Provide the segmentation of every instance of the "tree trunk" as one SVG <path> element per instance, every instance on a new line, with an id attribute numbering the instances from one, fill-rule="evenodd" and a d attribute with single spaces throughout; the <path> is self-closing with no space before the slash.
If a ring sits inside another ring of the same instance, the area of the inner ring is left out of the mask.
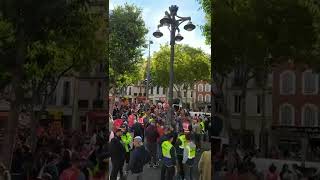
<path id="1" fill-rule="evenodd" d="M 261 104 L 262 111 L 261 112 L 261 120 L 260 137 L 260 146 L 259 144 L 262 153 L 264 157 L 267 157 L 268 147 L 268 139 L 266 119 L 266 101 L 267 89 L 268 75 L 268 71 L 265 71 L 263 75 L 262 87 Z"/>
<path id="2" fill-rule="evenodd" d="M 38 116 L 37 118 L 36 113 L 33 106 L 32 105 L 32 109 L 30 115 L 31 113 L 31 125 L 30 123 L 31 127 L 31 146 L 30 144 L 32 152 L 35 152 L 36 151 L 37 143 L 37 132 L 38 120 Z"/>
<path id="3" fill-rule="evenodd" d="M 188 105 L 188 87 L 186 87 L 186 98 L 185 103 L 187 107 Z"/>
<path id="4" fill-rule="evenodd" d="M 3 163 L 10 169 L 11 167 L 12 156 L 13 154 L 16 134 L 18 123 L 19 114 L 24 95 L 22 84 L 22 67 L 25 61 L 25 51 L 26 49 L 25 44 L 23 27 L 21 19 L 21 14 L 18 15 L 19 21 L 17 27 L 17 33 L 16 50 L 17 48 L 16 57 L 16 66 L 13 73 L 12 81 L 13 97 L 11 98 L 10 107 L 9 117 L 7 123 L 7 127 L 5 130 L 4 141 L 2 150 L 0 158 Z"/>
<path id="5" fill-rule="evenodd" d="M 260 137 L 260 148 L 262 153 L 266 158 L 267 152 L 267 142 L 266 137 L 267 139 L 266 132 L 266 114 L 265 110 L 266 106 L 266 90 L 264 86 L 262 90 L 261 101 L 262 101 L 261 104 L 262 111 L 261 112 L 261 120 Z"/>
<path id="6" fill-rule="evenodd" d="M 244 82 L 241 89 L 241 96 L 240 94 L 241 100 L 241 106 L 240 111 L 241 109 L 240 118 L 240 143 L 241 147 L 244 147 L 245 136 L 246 132 L 246 118 L 247 120 L 246 105 L 247 89 L 247 84 L 248 83 Z"/>

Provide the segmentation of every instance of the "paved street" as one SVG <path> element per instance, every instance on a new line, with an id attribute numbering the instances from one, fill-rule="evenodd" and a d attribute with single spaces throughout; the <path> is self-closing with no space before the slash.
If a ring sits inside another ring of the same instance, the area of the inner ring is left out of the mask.
<path id="1" fill-rule="evenodd" d="M 158 169 L 150 168 L 149 169 L 149 165 L 146 165 L 144 168 L 143 179 L 146 180 L 159 180 L 160 178 L 161 171 L 161 167 L 156 168 Z M 196 158 L 196 166 L 194 168 L 194 178 L 195 180 L 199 179 L 199 175 L 197 167 L 198 166 L 198 162 L 202 153 L 202 151 L 200 152 L 198 152 Z M 129 175 L 127 180 L 136 180 L 135 178 Z M 203 145 L 205 146 L 209 146 L 212 144 L 208 143 L 207 143 Z M 154 179 L 155 178 L 157 179 Z"/>

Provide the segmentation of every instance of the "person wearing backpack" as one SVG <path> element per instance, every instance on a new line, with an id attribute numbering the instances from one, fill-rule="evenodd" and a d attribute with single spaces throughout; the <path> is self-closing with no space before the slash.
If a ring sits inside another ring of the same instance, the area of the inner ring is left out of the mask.
<path id="1" fill-rule="evenodd" d="M 143 170 L 144 165 L 148 163 L 151 159 L 151 157 L 150 155 L 143 145 L 142 139 L 140 136 L 136 136 L 134 139 L 133 143 L 135 148 L 134 149 L 132 152 L 132 154 L 130 157 L 129 165 L 128 167 L 128 171 L 131 171 L 134 177 L 136 177 L 136 180 L 142 180 L 142 176 Z"/>

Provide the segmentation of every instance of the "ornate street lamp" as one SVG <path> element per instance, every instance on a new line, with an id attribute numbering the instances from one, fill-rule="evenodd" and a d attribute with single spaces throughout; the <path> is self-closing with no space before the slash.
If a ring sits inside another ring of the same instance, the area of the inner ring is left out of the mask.
<path id="1" fill-rule="evenodd" d="M 183 22 L 190 21 L 184 26 L 184 30 L 191 31 L 195 29 L 195 25 L 191 22 L 191 17 L 181 17 L 177 15 L 178 7 L 179 6 L 173 5 L 169 7 L 169 12 L 165 10 L 165 16 L 161 19 L 157 29 L 153 34 L 154 37 L 159 38 L 163 36 L 163 34 L 159 29 L 160 27 L 167 26 L 170 32 L 170 44 L 171 48 L 170 61 L 170 70 L 169 91 L 169 107 L 170 107 L 167 118 L 166 125 L 168 126 L 173 125 L 173 106 L 172 108 L 173 100 L 173 93 L 174 67 L 174 51 L 175 41 L 179 42 L 183 40 L 184 39 L 182 35 L 180 33 L 179 24 L 180 26 Z M 176 31 L 178 31 L 177 35 L 176 36 Z"/>

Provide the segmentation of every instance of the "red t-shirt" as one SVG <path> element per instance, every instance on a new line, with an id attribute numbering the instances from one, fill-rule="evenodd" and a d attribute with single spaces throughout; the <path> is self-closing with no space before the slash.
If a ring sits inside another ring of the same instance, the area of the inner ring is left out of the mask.
<path id="1" fill-rule="evenodd" d="M 164 134 L 164 129 L 160 127 L 157 127 L 157 129 L 159 136 L 157 139 L 158 142 L 161 136 L 162 137 Z"/>
<path id="2" fill-rule="evenodd" d="M 61 174 L 59 179 L 62 180 L 78 180 L 79 177 L 81 173 L 80 170 L 79 170 L 75 168 L 71 167 L 72 168 L 69 168 L 63 171 L 63 173 Z"/>

